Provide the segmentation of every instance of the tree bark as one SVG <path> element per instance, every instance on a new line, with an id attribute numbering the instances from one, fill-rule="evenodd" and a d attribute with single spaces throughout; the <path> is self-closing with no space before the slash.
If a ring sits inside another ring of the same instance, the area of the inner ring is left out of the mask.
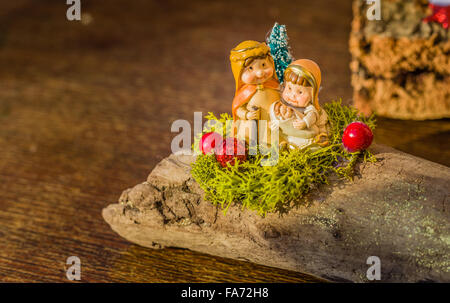
<path id="1" fill-rule="evenodd" d="M 315 275 L 329 280 L 360 282 L 368 281 L 367 272 L 371 264 L 366 264 L 369 256 L 377 256 L 381 262 L 381 281 L 386 282 L 450 281 L 450 242 L 449 201 L 450 168 L 379 145 L 374 145 L 372 150 L 378 159 L 377 163 L 361 163 L 356 166 L 356 173 L 353 181 L 346 181 L 334 178 L 328 184 L 313 190 L 302 204 L 283 215 L 272 213 L 263 218 L 254 212 L 242 209 L 240 205 L 231 206 L 225 216 L 218 207 L 205 200 L 203 192 L 190 174 L 190 164 L 195 158 L 184 155 L 171 155 L 158 164 L 145 182 L 123 192 L 118 203 L 110 205 L 103 210 L 103 217 L 118 234 L 130 241 L 149 248 L 180 247 L 214 255 L 238 259 Z"/>

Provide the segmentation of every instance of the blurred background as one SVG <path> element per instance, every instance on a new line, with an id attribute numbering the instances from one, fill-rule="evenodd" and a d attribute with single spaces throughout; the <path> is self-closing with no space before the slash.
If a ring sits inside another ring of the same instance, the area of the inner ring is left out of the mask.
<path id="1" fill-rule="evenodd" d="M 118 198 L 123 190 L 143 181 L 158 162 L 170 154 L 170 141 L 176 135 L 170 132 L 171 123 L 179 118 L 193 122 L 193 111 L 221 113 L 230 112 L 234 89 L 234 82 L 229 63 L 229 51 L 243 40 L 264 40 L 275 21 L 286 25 L 294 58 L 311 58 L 321 66 L 323 87 L 320 97 L 322 103 L 341 98 L 345 104 L 352 104 L 349 41 L 352 16 L 352 1 L 270 1 L 252 0 L 210 1 L 81 0 L 81 21 L 68 21 L 65 14 L 69 6 L 63 0 L 14 0 L 0 3 L 0 281 L 65 281 L 66 258 L 73 255 L 81 257 L 83 282 L 131 281 L 142 282 L 242 282 L 313 281 L 312 276 L 176 249 L 150 250 L 128 243 L 112 232 L 101 216 L 101 209 Z M 449 148 L 450 124 L 449 119 L 418 122 L 379 118 L 375 141 L 445 165 L 450 165 Z"/>

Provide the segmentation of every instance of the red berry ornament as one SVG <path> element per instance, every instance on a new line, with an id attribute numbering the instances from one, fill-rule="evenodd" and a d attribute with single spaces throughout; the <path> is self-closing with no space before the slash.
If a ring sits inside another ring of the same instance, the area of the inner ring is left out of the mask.
<path id="1" fill-rule="evenodd" d="M 362 150 L 367 148 L 371 145 L 373 138 L 373 134 L 370 128 L 365 124 L 361 122 L 353 122 L 347 126 L 343 133 L 342 142 L 345 148 L 350 152 L 354 152 Z"/>
<path id="2" fill-rule="evenodd" d="M 247 157 L 245 145 L 242 141 L 240 141 L 235 138 L 227 138 L 223 141 L 222 146 L 217 146 L 215 154 L 216 154 L 216 160 L 220 163 L 222 167 L 227 167 L 227 163 L 233 166 L 238 159 L 240 163 L 246 161 Z"/>
<path id="3" fill-rule="evenodd" d="M 213 153 L 216 146 L 216 145 L 220 145 L 223 139 L 221 135 L 215 132 L 210 132 L 205 134 L 204 134 L 201 139 L 199 144 L 200 152 L 201 150 L 204 155 Z"/>

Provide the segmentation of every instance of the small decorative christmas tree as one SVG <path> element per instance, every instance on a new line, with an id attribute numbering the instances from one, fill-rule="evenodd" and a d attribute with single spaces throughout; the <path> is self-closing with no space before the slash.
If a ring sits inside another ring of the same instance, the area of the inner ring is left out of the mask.
<path id="1" fill-rule="evenodd" d="M 269 36 L 267 37 L 266 42 L 269 46 L 271 50 L 271 54 L 274 60 L 275 67 L 278 78 L 281 84 L 283 81 L 283 74 L 288 65 L 292 62 L 293 58 L 290 52 L 290 48 L 288 44 L 288 38 L 285 25 L 280 25 L 276 22 L 273 27 Z"/>

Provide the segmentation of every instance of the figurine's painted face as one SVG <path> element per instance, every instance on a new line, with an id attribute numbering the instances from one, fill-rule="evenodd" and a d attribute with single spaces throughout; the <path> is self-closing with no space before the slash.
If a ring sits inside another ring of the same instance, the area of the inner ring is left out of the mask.
<path id="1" fill-rule="evenodd" d="M 306 107 L 310 103 L 312 99 L 312 95 L 313 91 L 311 86 L 306 87 L 301 85 L 290 82 L 286 82 L 285 87 L 282 94 L 283 99 L 290 104 L 297 107 Z"/>
<path id="2" fill-rule="evenodd" d="M 256 59 L 251 62 L 248 66 L 246 66 L 241 75 L 241 80 L 246 84 L 252 84 L 254 85 L 261 84 L 267 81 L 272 77 L 274 72 L 273 67 L 268 57 L 262 59 Z"/>

